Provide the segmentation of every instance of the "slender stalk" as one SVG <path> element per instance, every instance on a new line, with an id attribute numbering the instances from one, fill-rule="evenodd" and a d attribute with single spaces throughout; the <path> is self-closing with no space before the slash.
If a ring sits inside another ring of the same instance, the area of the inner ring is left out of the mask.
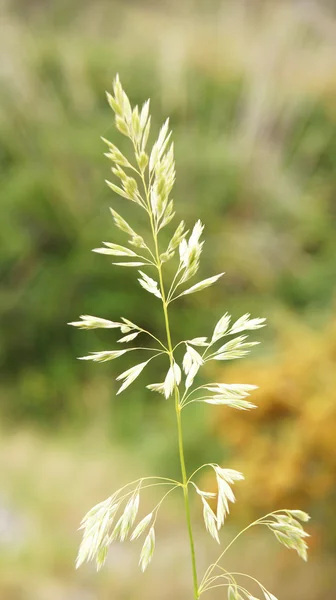
<path id="1" fill-rule="evenodd" d="M 197 572 L 195 547 L 192 528 L 190 510 L 188 487 L 188 481 L 186 469 L 184 453 L 183 436 L 181 417 L 181 410 L 178 386 L 175 384 L 174 388 L 175 396 L 175 408 L 178 436 L 179 456 L 181 469 L 186 519 L 189 539 L 192 568 L 194 596 L 195 600 L 198 600 L 199 596 Z M 167 345 L 171 366 L 173 363 L 173 347 L 171 337 L 168 309 L 168 303 L 164 286 L 162 267 L 158 243 L 158 237 L 154 222 L 150 204 L 148 190 L 144 176 L 142 176 L 142 180 L 145 192 L 155 249 L 156 264 L 158 272 L 160 288 L 162 300 L 167 341 Z"/>
<path id="2" fill-rule="evenodd" d="M 177 386 L 175 383 L 175 409 L 177 425 L 178 435 L 179 454 L 183 485 L 183 489 L 185 509 L 186 518 L 189 538 L 191 558 L 193 579 L 194 595 L 195 600 L 199 599 L 195 548 L 193 536 L 190 511 L 188 487 L 188 481 L 185 463 L 183 439 L 183 434 L 181 416 L 181 408 L 179 400 L 179 391 Z M 173 353 L 171 339 L 169 319 L 166 301 L 165 299 L 161 265 L 159 269 L 160 284 L 163 301 L 163 305 L 166 329 L 168 347 L 172 363 L 173 360 Z"/>
<path id="3" fill-rule="evenodd" d="M 179 450 L 181 469 L 183 481 L 183 489 L 185 506 L 186 518 L 187 523 L 190 546 L 191 557 L 193 577 L 194 592 L 194 596 L 195 600 L 199 599 L 198 582 L 197 576 L 196 557 L 193 536 L 190 512 L 187 478 L 185 464 L 183 444 L 182 426 L 181 419 L 181 414 L 179 406 L 176 409 L 176 413 L 178 432 L 179 446 Z"/>
<path id="4" fill-rule="evenodd" d="M 239 532 L 231 541 L 213 564 L 210 565 L 206 571 L 202 580 L 200 587 L 203 591 L 205 585 L 214 569 L 217 567 L 222 568 L 218 564 L 222 558 L 235 542 L 239 537 L 251 528 L 259 524 L 264 524 L 263 520 L 271 515 L 282 511 L 279 510 L 272 513 L 269 513 L 263 517 L 260 518 L 251 523 Z M 267 522 L 264 523 L 267 524 Z"/>

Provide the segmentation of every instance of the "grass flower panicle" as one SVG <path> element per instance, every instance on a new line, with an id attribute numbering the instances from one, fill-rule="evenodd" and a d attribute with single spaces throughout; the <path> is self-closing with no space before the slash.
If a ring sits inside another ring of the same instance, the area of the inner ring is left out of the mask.
<path id="1" fill-rule="evenodd" d="M 69 324 L 80 329 L 119 329 L 122 336 L 116 343 L 130 344 L 141 333 L 151 337 L 159 347 L 135 346 L 119 349 L 94 351 L 80 359 L 98 362 L 109 361 L 136 350 L 154 352 L 148 359 L 130 367 L 115 378 L 122 382 L 117 394 L 121 393 L 139 377 L 149 362 L 165 354 L 167 359 L 167 370 L 163 382 L 148 384 L 147 388 L 171 400 L 175 410 L 181 471 L 181 482 L 162 477 L 144 478 L 125 486 L 90 510 L 82 521 L 83 538 L 79 549 L 76 566 L 94 559 L 99 570 L 105 562 L 110 544 L 114 541 L 135 540 L 146 534 L 140 555 L 139 565 L 143 572 L 152 560 L 155 547 L 155 523 L 160 508 L 167 495 L 179 488 L 183 493 L 187 529 L 189 538 L 194 598 L 198 599 L 201 594 L 216 587 L 226 587 L 228 600 L 258 600 L 236 579 L 247 578 L 257 584 L 266 600 L 277 600 L 256 578 L 240 573 L 229 573 L 219 564 L 225 554 L 242 533 L 257 525 L 265 525 L 285 547 L 296 550 L 301 558 L 307 559 L 306 533 L 300 522 L 308 522 L 309 516 L 301 510 L 288 510 L 276 511 L 250 524 L 231 541 L 222 552 L 216 562 L 209 566 L 200 582 L 198 577 L 194 536 L 190 514 L 190 490 L 195 490 L 202 504 L 205 527 L 216 542 L 220 543 L 219 532 L 229 514 L 229 504 L 236 500 L 231 486 L 245 477 L 240 472 L 211 463 L 200 467 L 188 478 L 184 454 L 182 419 L 183 408 L 196 401 L 241 410 L 256 408 L 247 398 L 257 386 L 245 384 L 212 383 L 195 386 L 194 382 L 205 363 L 211 360 L 234 360 L 244 357 L 258 341 L 248 339 L 248 334 L 265 326 L 265 318 L 252 318 L 248 313 L 234 321 L 227 312 L 219 319 L 209 337 L 202 336 L 172 344 L 169 313 L 171 303 L 181 297 L 199 292 L 216 283 L 225 273 L 213 275 L 186 288 L 184 284 L 197 274 L 204 242 L 201 238 L 204 226 L 199 219 L 189 233 L 183 221 L 177 226 L 167 246 L 161 247 L 160 232 L 175 218 L 174 205 L 170 195 L 175 179 L 174 149 L 168 119 L 164 123 L 152 148 L 147 148 L 151 124 L 148 99 L 141 108 L 132 106 L 117 76 L 113 84 L 113 94 L 107 93 L 107 99 L 115 115 L 115 124 L 118 131 L 129 139 L 134 158 L 125 157 L 113 143 L 103 138 L 108 148 L 105 155 L 112 163 L 112 172 L 117 182 L 107 181 L 107 185 L 126 201 L 135 202 L 137 210 L 145 211 L 149 227 L 148 239 L 137 233 L 119 213 L 111 209 L 112 218 L 116 227 L 125 233 L 132 248 L 111 242 L 103 242 L 103 246 L 92 251 L 103 255 L 119 257 L 121 261 L 112 264 L 138 269 L 138 281 L 144 290 L 161 302 L 165 327 L 165 336 L 162 340 L 123 317 L 118 321 L 86 315 Z M 141 494 L 145 488 L 160 485 L 169 488 L 151 512 L 137 521 Z M 202 468 L 213 468 L 217 483 L 217 494 L 200 490 L 193 479 Z M 177 257 L 176 273 L 167 285 L 164 264 Z M 175 348 L 184 345 L 185 353 L 181 365 L 176 361 Z M 217 495 L 217 509 L 215 513 L 207 501 Z"/>

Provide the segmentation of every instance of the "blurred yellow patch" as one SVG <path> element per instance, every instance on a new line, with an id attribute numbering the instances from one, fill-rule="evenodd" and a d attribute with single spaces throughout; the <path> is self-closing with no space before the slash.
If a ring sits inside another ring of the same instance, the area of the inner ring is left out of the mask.
<path id="1" fill-rule="evenodd" d="M 239 495 L 239 507 L 259 512 L 280 507 L 293 508 L 298 506 L 309 511 L 315 508 L 327 515 L 331 506 L 336 484 L 336 373 L 335 369 L 336 347 L 336 319 L 326 325 L 322 331 L 314 330 L 296 321 L 291 321 L 278 332 L 278 351 L 273 357 L 228 366 L 221 377 L 227 382 L 253 383 L 259 386 L 251 398 L 259 408 L 249 413 L 225 409 L 218 410 L 214 423 L 215 431 L 225 446 L 229 446 L 235 459 L 224 460 L 225 465 L 240 469 L 245 473 L 246 481 Z"/>

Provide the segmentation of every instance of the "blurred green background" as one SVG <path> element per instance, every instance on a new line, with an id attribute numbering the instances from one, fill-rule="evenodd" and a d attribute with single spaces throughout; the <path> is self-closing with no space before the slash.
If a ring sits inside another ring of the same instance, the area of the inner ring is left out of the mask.
<path id="1" fill-rule="evenodd" d="M 126 153 L 127 146 L 114 129 L 112 115 L 104 97 L 117 71 L 133 105 L 149 98 L 156 128 L 169 115 L 174 134 L 177 174 L 174 196 L 178 215 L 190 228 L 199 217 L 206 225 L 201 277 L 225 270 L 226 275 L 217 286 L 174 305 L 173 327 L 177 339 L 205 335 L 226 310 L 237 317 L 246 312 L 267 317 L 270 326 L 257 337 L 263 342 L 251 359 L 218 368 L 210 377 L 261 385 L 254 399 L 260 408 L 252 414 L 232 414 L 215 407 L 187 410 L 184 421 L 189 469 L 209 460 L 243 470 L 247 478 L 237 491 L 237 502 L 223 536 L 228 539 L 247 520 L 279 507 L 300 508 L 312 513 L 310 562 L 308 567 L 266 535 L 244 538 L 230 556 L 227 564 L 260 577 L 279 598 L 317 600 L 332 596 L 336 583 L 332 566 L 336 550 L 336 328 L 335 309 L 336 253 L 336 18 L 333 2 L 239 1 L 66 1 L 10 0 L 1 4 L 0 123 L 1 204 L 0 381 L 1 477 L 0 500 L 0 598 L 6 600 L 104 600 L 108 598 L 183 598 L 191 595 L 188 551 L 182 505 L 178 498 L 162 508 L 154 563 L 144 577 L 137 569 L 138 548 L 114 546 L 106 569 L 97 576 L 90 565 L 77 572 L 73 568 L 79 537 L 76 528 L 85 511 L 131 478 L 154 473 L 179 476 L 173 407 L 136 385 L 116 399 L 114 377 L 131 363 L 92 365 L 75 360 L 89 351 L 114 348 L 114 333 L 79 332 L 65 325 L 85 313 L 117 320 L 122 315 L 160 334 L 163 324 L 158 303 L 139 287 L 132 272 L 111 267 L 109 260 L 89 252 L 103 240 L 122 241 L 110 218 L 108 207 L 113 206 L 141 231 L 135 207 L 122 202 L 103 183 L 110 173 L 100 135 L 117 142 Z M 217 551 L 203 531 L 200 508 L 195 500 L 193 517 L 197 533 L 200 571 L 206 567 Z M 140 382 L 159 380 L 157 373 L 149 372 Z M 152 506 L 153 495 L 143 501 Z"/>

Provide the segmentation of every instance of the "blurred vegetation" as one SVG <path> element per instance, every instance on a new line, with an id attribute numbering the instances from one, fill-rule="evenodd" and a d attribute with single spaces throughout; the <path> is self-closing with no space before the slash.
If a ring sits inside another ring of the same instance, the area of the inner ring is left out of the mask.
<path id="1" fill-rule="evenodd" d="M 1 44 L 9 49 L 1 64 L 0 148 L 2 213 L 1 242 L 1 359 L 5 375 L 2 381 L 2 409 L 12 419 L 31 418 L 46 422 L 91 418 L 97 401 L 83 403 L 82 388 L 95 377 L 108 377 L 110 366 L 91 369 L 75 362 L 73 357 L 110 342 L 95 335 L 76 334 L 64 325 L 82 312 L 115 318 L 122 314 L 137 319 L 143 295 L 129 272 L 120 272 L 89 251 L 103 239 L 115 239 L 118 235 L 109 219 L 108 206 L 113 204 L 128 217 L 130 206 L 122 206 L 103 182 L 108 173 L 99 136 L 114 136 L 111 113 L 103 95 L 117 70 L 134 103 L 150 96 L 157 126 L 170 113 L 176 147 L 178 175 L 175 193 L 179 214 L 191 224 L 199 216 L 206 224 L 207 241 L 202 273 L 215 272 L 224 265 L 227 273 L 220 290 L 179 304 L 175 325 L 180 334 L 189 328 L 206 330 L 210 320 L 206 304 L 211 303 L 214 315 L 228 308 L 238 314 L 241 308 L 269 314 L 284 306 L 300 318 L 327 318 L 336 278 L 335 193 L 336 143 L 335 128 L 335 72 L 330 40 L 322 27 L 290 9 L 266 10 L 263 20 L 243 19 L 238 9 L 224 10 L 225 3 L 208 15 L 157 11 L 147 11 L 136 2 L 130 6 L 102 3 L 93 8 L 89 3 L 60 19 L 60 8 L 48 12 L 36 9 L 17 14 L 8 9 L 3 15 L 4 33 Z M 140 314 L 141 321 L 159 330 L 162 321 L 154 300 L 149 312 Z"/>
<path id="2" fill-rule="evenodd" d="M 0 269 L 0 361 L 3 372 L 0 385 L 1 421 L 13 429 L 28 422 L 49 428 L 107 427 L 110 436 L 117 434 L 171 465 L 173 431 L 167 435 L 173 420 L 168 407 L 141 390 L 116 401 L 110 365 L 87 365 L 74 360 L 92 350 L 112 348 L 114 341 L 107 332 L 75 332 L 65 325 L 84 313 L 115 319 L 123 315 L 159 333 L 163 327 L 155 299 L 145 297 L 130 271 L 111 268 L 109 261 L 89 251 L 103 240 L 118 241 L 120 235 L 112 226 L 108 209 L 111 204 L 141 231 L 144 224 L 103 184 L 109 169 L 99 135 L 115 139 L 111 112 L 103 96 L 117 71 L 134 104 L 151 97 L 155 129 L 170 114 L 176 150 L 177 178 L 174 195 L 178 214 L 191 226 L 198 217 L 206 224 L 206 242 L 200 276 L 226 270 L 224 280 L 214 288 L 176 303 L 173 326 L 179 337 L 205 335 L 226 309 L 237 317 L 246 312 L 269 318 L 270 330 L 261 336 L 262 346 L 257 360 L 228 367 L 222 377 L 261 385 L 255 397 L 259 409 L 249 416 L 217 411 L 204 421 L 204 412 L 191 412 L 186 420 L 189 464 L 209 458 L 216 446 L 226 460 L 235 454 L 234 468 L 241 466 L 252 485 L 244 487 L 250 510 L 296 501 L 328 521 L 335 492 L 335 333 L 334 319 L 336 264 L 336 119 L 335 18 L 325 3 L 257 2 L 104 2 L 25 2 L 12 0 L 3 3 L 0 16 L 2 21 L 0 81 L 1 248 Z M 214 414 L 217 439 L 212 441 Z M 120 372 L 130 364 L 120 359 Z M 124 138 L 117 141 L 127 154 Z"/>
<path id="3" fill-rule="evenodd" d="M 157 521 L 157 547 L 151 568 L 144 576 L 137 566 L 141 542 L 115 544 L 111 548 L 106 567 L 98 574 L 90 563 L 77 571 L 73 567 L 80 537 L 76 527 L 89 507 L 106 497 L 121 484 L 145 474 L 142 452 L 128 454 L 122 446 L 113 444 L 100 429 L 75 436 L 46 435 L 40 432 L 22 428 L 14 434 L 7 435 L 1 431 L 0 466 L 6 489 L 1 491 L 0 536 L 0 597 L 4 600 L 107 600 L 113 598 L 135 600 L 140 598 L 169 600 L 173 597 L 179 600 L 190 596 L 189 558 L 182 507 L 182 499 L 179 494 L 169 496 Z M 248 535 L 226 557 L 225 566 L 231 570 L 241 569 L 264 579 L 265 584 L 279 595 L 290 600 L 303 596 L 307 600 L 318 600 L 332 596 L 334 563 L 328 556 L 319 556 L 313 548 L 308 567 L 292 553 L 275 543 L 269 533 L 260 531 L 258 535 Z M 218 549 L 197 518 L 201 519 L 202 507 L 194 501 L 193 520 L 197 527 L 198 565 L 200 573 L 204 572 L 210 560 L 218 557 Z M 161 497 L 152 490 L 141 497 L 141 511 L 150 511 Z M 231 541 L 237 530 L 230 519 L 222 534 L 223 545 Z"/>

